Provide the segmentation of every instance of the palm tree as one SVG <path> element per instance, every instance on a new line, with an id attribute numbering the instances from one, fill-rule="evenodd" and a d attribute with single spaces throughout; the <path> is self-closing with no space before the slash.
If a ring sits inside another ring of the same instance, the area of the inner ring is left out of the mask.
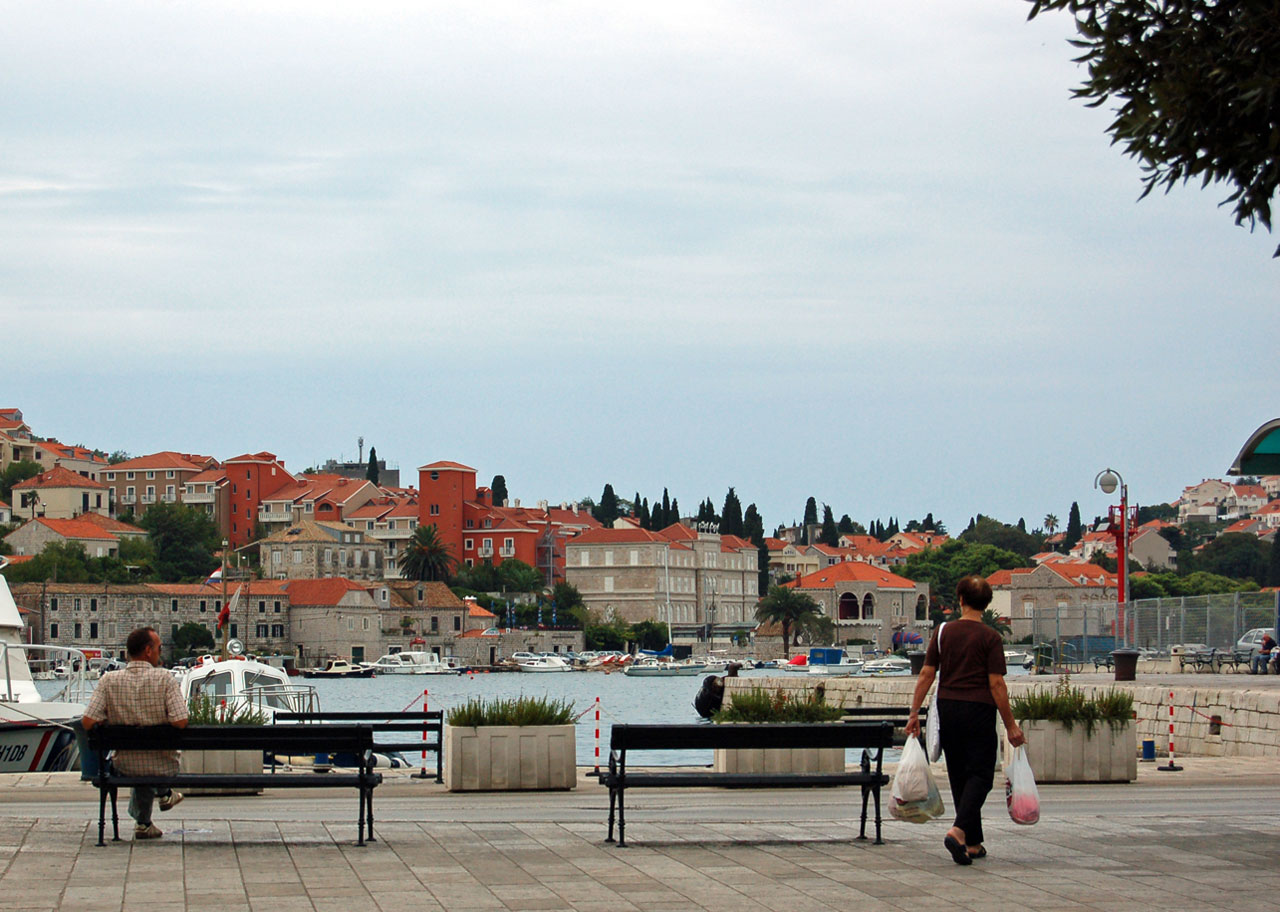
<path id="1" fill-rule="evenodd" d="M 1060 522 L 1057 516 L 1051 513 L 1046 515 L 1043 521 L 1043 527 L 1049 535 L 1052 535 L 1058 527 Z"/>
<path id="2" fill-rule="evenodd" d="M 398 564 L 404 578 L 419 580 L 443 581 L 448 579 L 457 563 L 456 557 L 452 554 L 449 546 L 440 536 L 436 526 L 433 524 L 425 526 L 419 526 L 398 559 Z"/>
<path id="3" fill-rule="evenodd" d="M 1011 629 L 1008 624 L 1003 622 L 993 609 L 988 608 L 984 610 L 982 618 L 983 623 L 991 627 L 1002 636 L 1006 636 L 1011 633 Z"/>
<path id="4" fill-rule="evenodd" d="M 820 607 L 811 597 L 793 588 L 774 585 L 769 590 L 768 594 L 758 603 L 755 614 L 756 619 L 763 623 L 771 622 L 781 624 L 783 634 L 784 652 L 789 653 L 791 628 L 794 624 L 812 614 L 821 614 Z"/>

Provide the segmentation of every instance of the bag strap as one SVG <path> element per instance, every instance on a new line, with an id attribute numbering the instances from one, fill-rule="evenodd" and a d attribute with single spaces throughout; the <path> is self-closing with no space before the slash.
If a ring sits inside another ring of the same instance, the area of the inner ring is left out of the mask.
<path id="1" fill-rule="evenodd" d="M 940 687 L 941 679 L 941 637 L 944 629 L 948 622 L 944 622 L 939 626 L 936 638 L 936 642 L 939 655 L 939 659 L 937 679 L 937 683 L 935 687 L 935 695 L 934 700 L 936 701 L 937 688 Z"/>

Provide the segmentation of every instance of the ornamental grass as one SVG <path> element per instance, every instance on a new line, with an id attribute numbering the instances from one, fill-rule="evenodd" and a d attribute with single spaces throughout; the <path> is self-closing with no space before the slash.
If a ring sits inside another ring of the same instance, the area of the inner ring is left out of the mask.
<path id="1" fill-rule="evenodd" d="M 781 688 L 771 692 L 759 687 L 754 687 L 747 691 L 733 693 L 731 703 L 713 716 L 713 721 L 717 723 L 810 723 L 836 721 L 843 717 L 843 708 L 825 703 L 825 694 L 820 690 L 807 690 L 789 693 Z"/>
<path id="2" fill-rule="evenodd" d="M 574 721 L 574 704 L 567 699 L 559 698 L 521 696 L 514 698 L 503 698 L 489 700 L 474 698 L 449 710 L 446 715 L 446 721 L 450 726 L 461 727 L 504 726 L 546 726 L 570 724 Z"/>

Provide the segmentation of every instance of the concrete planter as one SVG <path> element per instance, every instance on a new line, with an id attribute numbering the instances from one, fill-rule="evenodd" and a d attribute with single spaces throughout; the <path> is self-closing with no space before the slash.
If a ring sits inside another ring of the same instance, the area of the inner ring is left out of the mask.
<path id="1" fill-rule="evenodd" d="M 1136 730 L 1132 722 L 1115 729 L 1106 723 L 1095 725 L 1092 733 L 1088 734 L 1084 725 L 1076 723 L 1069 732 L 1061 723 L 1043 720 L 1020 722 L 1027 741 L 1027 756 L 1038 783 L 1129 782 L 1137 778 L 1137 747 Z M 1006 752 L 1010 749 L 1006 741 Z"/>
<path id="2" fill-rule="evenodd" d="M 451 791 L 531 790 L 566 790 L 575 788 L 577 781 L 576 756 L 576 727 L 572 724 L 552 726 L 504 726 L 458 727 L 446 725 L 444 729 L 444 775 L 446 787 Z"/>
<path id="3" fill-rule="evenodd" d="M 180 757 L 180 773 L 231 774 L 259 774 L 263 772 L 263 754 L 261 750 L 242 750 L 220 751 L 199 750 L 195 751 L 182 751 Z M 197 788 L 183 790 L 184 794 L 190 796 L 235 795 L 252 795 L 261 793 L 261 789 Z"/>
<path id="4" fill-rule="evenodd" d="M 845 771 L 845 750 L 841 748 L 804 748 L 782 749 L 715 749 L 714 754 L 714 771 L 729 773 L 836 773 Z"/>

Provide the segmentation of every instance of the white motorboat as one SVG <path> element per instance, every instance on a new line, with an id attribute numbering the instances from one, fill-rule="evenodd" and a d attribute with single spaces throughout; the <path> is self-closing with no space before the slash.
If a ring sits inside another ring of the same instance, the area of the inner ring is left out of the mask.
<path id="1" fill-rule="evenodd" d="M 1004 652 L 1006 666 L 1016 666 L 1030 669 L 1033 663 L 1033 657 L 1025 651 L 1006 649 Z"/>
<path id="2" fill-rule="evenodd" d="M 332 659 L 327 662 L 325 666 L 303 670 L 302 676 L 306 678 L 350 678 L 359 677 L 363 678 L 372 677 L 374 673 L 371 668 L 359 665 L 354 665 L 344 659 Z"/>
<path id="3" fill-rule="evenodd" d="M 860 674 L 880 676 L 905 676 L 911 674 L 911 665 L 909 659 L 896 656 L 888 656 L 883 658 L 871 660 L 864 663 Z"/>
<path id="4" fill-rule="evenodd" d="M 372 668 L 375 674 L 417 675 L 436 674 L 457 674 L 458 670 L 447 665 L 434 652 L 410 651 L 403 651 L 382 656 L 377 661 L 366 666 Z"/>
<path id="5" fill-rule="evenodd" d="M 627 676 L 648 677 L 667 677 L 696 675 L 706 671 L 706 667 L 702 662 L 684 661 L 680 662 L 672 661 L 665 662 L 652 659 L 635 661 L 624 668 L 624 672 Z"/>
<path id="6" fill-rule="evenodd" d="M 22 642 L 23 621 L 4 578 L 0 575 L 0 773 L 45 772 L 77 768 L 78 756 L 72 724 L 82 719 L 89 694 L 89 687 L 82 672 L 89 662 L 83 652 L 65 647 L 28 645 Z M 58 693 L 48 700 L 38 690 L 32 675 L 29 656 L 44 661 L 46 665 L 60 664 L 69 670 Z M 0 557 L 0 569 L 6 563 Z"/>
<path id="7" fill-rule="evenodd" d="M 284 669 L 245 657 L 236 657 L 220 660 L 211 655 L 207 655 L 178 679 L 185 700 L 207 697 L 219 711 L 233 717 L 248 713 L 260 713 L 271 723 L 277 712 L 302 713 L 319 712 L 319 701 L 313 686 L 294 684 Z"/>
<path id="8" fill-rule="evenodd" d="M 562 658 L 551 656 L 535 656 L 531 658 L 518 661 L 518 670 L 522 672 L 539 673 L 545 673 L 568 672 L 572 670 L 572 666 Z"/>

